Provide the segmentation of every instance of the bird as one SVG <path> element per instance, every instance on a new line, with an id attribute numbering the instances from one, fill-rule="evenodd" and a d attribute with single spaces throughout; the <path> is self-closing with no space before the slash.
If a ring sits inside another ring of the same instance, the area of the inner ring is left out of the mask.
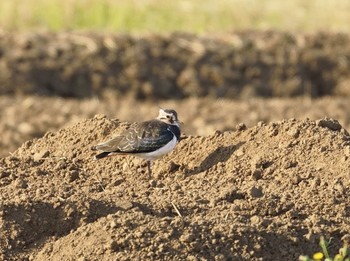
<path id="1" fill-rule="evenodd" d="M 98 144 L 90 148 L 95 151 L 99 151 L 101 152 L 93 157 L 96 159 L 101 159 L 109 156 L 118 155 L 132 155 L 141 158 L 147 161 L 148 174 L 150 178 L 152 174 L 151 166 L 151 162 L 160 158 L 172 151 L 180 140 L 181 131 L 180 128 L 180 122 L 176 111 L 172 109 L 164 109 L 160 108 L 157 118 L 147 121 L 136 123 L 116 137 L 104 142 Z"/>

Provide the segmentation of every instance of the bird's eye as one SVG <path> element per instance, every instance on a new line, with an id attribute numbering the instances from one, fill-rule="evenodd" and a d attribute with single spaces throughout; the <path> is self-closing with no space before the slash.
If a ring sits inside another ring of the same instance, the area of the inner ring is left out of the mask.
<path id="1" fill-rule="evenodd" d="M 169 115 L 165 116 L 169 119 L 172 117 Z"/>

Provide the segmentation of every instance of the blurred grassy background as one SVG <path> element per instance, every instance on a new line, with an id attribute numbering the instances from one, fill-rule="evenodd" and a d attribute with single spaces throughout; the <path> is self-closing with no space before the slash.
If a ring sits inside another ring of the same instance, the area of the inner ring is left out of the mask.
<path id="1" fill-rule="evenodd" d="M 153 0 L 40 0 L 0 0 L 0 30 L 16 30 L 41 29 L 60 30 L 81 29 L 129 32 L 154 32 L 187 31 L 197 33 L 246 29 L 278 29 L 305 32 L 321 30 L 349 32 L 350 28 L 350 0 L 215 0 L 181 0 L 175 1 Z"/>

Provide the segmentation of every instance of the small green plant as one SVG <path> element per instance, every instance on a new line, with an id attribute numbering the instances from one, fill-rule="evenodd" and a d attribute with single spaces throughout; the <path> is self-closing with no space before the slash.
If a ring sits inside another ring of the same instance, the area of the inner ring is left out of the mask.
<path id="1" fill-rule="evenodd" d="M 323 236 L 321 236 L 320 241 L 320 245 L 322 249 L 322 252 L 317 252 L 313 254 L 312 258 L 311 258 L 307 256 L 300 256 L 299 259 L 301 261 L 350 261 L 350 257 L 349 253 L 348 242 L 345 241 L 343 247 L 339 249 L 339 253 L 334 256 L 334 258 L 331 258 L 328 252 L 328 246 L 331 240 L 327 241 L 326 241 Z"/>

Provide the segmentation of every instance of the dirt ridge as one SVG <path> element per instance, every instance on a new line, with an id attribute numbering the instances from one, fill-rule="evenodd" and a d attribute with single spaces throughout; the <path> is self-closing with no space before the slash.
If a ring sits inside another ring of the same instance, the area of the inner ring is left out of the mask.
<path id="1" fill-rule="evenodd" d="M 274 31 L 243 31 L 217 35 L 209 35 L 199 36 L 194 34 L 176 33 L 165 35 L 137 35 L 85 32 L 45 32 L 15 33 L 0 32 L 0 94 L 29 94 L 56 95 L 66 97 L 83 97 L 100 96 L 106 89 L 110 89 L 122 96 L 130 96 L 141 100 L 168 99 L 179 99 L 187 97 L 241 98 L 252 97 L 288 97 L 303 96 L 318 97 L 328 95 L 349 96 L 350 38 L 348 34 L 323 32 L 308 34 Z"/>
<path id="2" fill-rule="evenodd" d="M 128 123 L 110 119 L 101 114 L 53 133 L 49 132 L 43 138 L 27 141 L 11 156 L 0 159 L 0 260 L 129 260 L 135 258 L 161 260 L 187 259 L 192 260 L 208 259 L 215 260 L 296 260 L 300 254 L 309 254 L 318 249 L 318 239 L 321 234 L 333 238 L 330 252 L 336 252 L 333 244 L 339 245 L 350 229 L 349 217 L 350 213 L 349 203 L 350 136 L 336 120 L 326 118 L 317 121 L 292 119 L 269 123 L 262 122 L 249 129 L 243 124 L 238 125 L 235 131 L 218 132 L 209 136 L 185 136 L 173 153 L 154 163 L 154 177 L 149 181 L 146 174 L 146 165 L 140 160 L 131 158 L 129 164 L 123 156 L 96 161 L 92 160 L 91 145 L 116 135 L 129 126 Z"/>

